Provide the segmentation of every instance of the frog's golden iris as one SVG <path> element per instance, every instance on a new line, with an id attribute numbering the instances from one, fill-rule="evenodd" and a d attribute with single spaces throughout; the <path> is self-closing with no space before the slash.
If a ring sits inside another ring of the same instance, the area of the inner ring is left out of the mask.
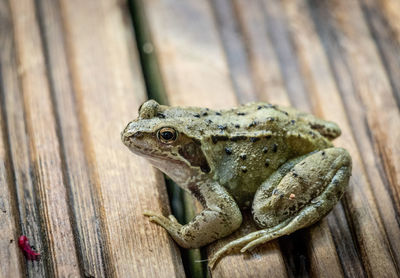
<path id="1" fill-rule="evenodd" d="M 176 130 L 170 127 L 164 127 L 160 129 L 159 129 L 157 133 L 157 136 L 158 138 L 162 143 L 169 144 L 173 143 L 177 138 L 177 134 Z"/>

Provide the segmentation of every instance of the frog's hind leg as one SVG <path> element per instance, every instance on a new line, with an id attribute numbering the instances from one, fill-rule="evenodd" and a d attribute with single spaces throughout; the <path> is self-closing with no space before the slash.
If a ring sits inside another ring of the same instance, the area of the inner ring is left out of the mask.
<path id="1" fill-rule="evenodd" d="M 221 256 L 235 249 L 241 248 L 241 253 L 281 236 L 290 234 L 297 230 L 313 224 L 329 212 L 341 197 L 348 182 L 351 171 L 351 159 L 346 150 L 339 148 L 332 148 L 317 152 L 289 161 L 282 166 L 261 185 L 256 194 L 253 203 L 253 212 L 255 221 L 265 229 L 257 231 L 231 242 L 217 251 L 209 262 L 211 268 Z"/>

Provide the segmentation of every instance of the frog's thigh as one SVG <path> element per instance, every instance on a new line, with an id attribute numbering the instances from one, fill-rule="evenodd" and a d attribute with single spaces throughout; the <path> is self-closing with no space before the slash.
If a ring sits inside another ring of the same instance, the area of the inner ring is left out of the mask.
<path id="1" fill-rule="evenodd" d="M 256 222 L 262 227 L 273 227 L 289 219 L 293 219 L 290 223 L 291 229 L 284 234 L 287 234 L 316 222 L 329 212 L 338 201 L 342 195 L 350 177 L 351 173 L 351 158 L 346 150 L 339 148 L 329 148 L 312 154 L 295 159 L 286 163 L 264 183 L 260 187 L 256 193 L 253 203 L 253 215 Z"/>
<path id="2" fill-rule="evenodd" d="M 351 172 L 351 159 L 346 150 L 339 148 L 332 148 L 300 157 L 287 162 L 268 178 L 257 191 L 253 203 L 253 214 L 256 222 L 265 229 L 254 232 L 233 241 L 218 250 L 209 261 L 212 268 L 218 259 L 230 251 L 240 247 L 242 253 L 259 245 L 284 235 L 290 234 L 317 221 L 330 211 L 340 198 L 348 182 Z"/>

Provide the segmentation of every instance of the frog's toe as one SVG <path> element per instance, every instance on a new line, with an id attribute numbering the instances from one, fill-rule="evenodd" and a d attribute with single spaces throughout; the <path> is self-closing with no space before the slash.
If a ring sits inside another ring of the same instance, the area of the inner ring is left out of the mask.
<path id="1" fill-rule="evenodd" d="M 221 258 L 228 253 L 241 248 L 244 246 L 246 246 L 252 242 L 256 241 L 258 238 L 262 238 L 266 235 L 274 233 L 274 231 L 279 229 L 283 226 L 287 224 L 290 220 L 288 220 L 276 226 L 268 229 L 260 230 L 251 233 L 247 235 L 237 239 L 227 244 L 218 250 L 212 257 L 209 262 L 209 266 L 212 268 L 214 267 L 216 262 Z"/>
<path id="2" fill-rule="evenodd" d="M 274 230 L 278 229 L 278 227 L 274 227 L 274 228 L 256 231 L 245 236 L 235 240 L 229 243 L 218 250 L 212 257 L 209 262 L 210 269 L 213 269 L 217 261 L 221 258 L 228 253 L 233 252 L 231 251 L 239 249 L 242 253 L 256 246 L 279 236 L 275 236 Z M 271 236 L 273 236 L 269 239 L 265 239 Z M 259 239 L 263 239 L 261 243 Z"/>
<path id="3" fill-rule="evenodd" d="M 152 222 L 158 223 L 158 224 L 167 222 L 174 221 L 171 217 L 173 215 L 168 216 L 168 218 L 158 213 L 157 213 L 150 211 L 146 211 L 142 214 L 145 216 L 149 217 L 149 220 Z M 177 222 L 176 220 L 175 218 L 175 222 Z"/>
<path id="4" fill-rule="evenodd" d="M 246 244 L 246 245 L 239 251 L 243 253 L 249 250 L 253 249 L 258 246 L 267 242 L 273 239 L 280 237 L 283 234 L 275 233 L 268 233 Z"/>
<path id="5" fill-rule="evenodd" d="M 171 214 L 168 218 L 164 216 L 153 212 L 147 211 L 143 213 L 145 214 L 143 215 L 148 216 L 150 221 L 157 224 L 161 226 L 170 232 L 173 232 L 180 229 L 181 225 L 181 223 L 180 225 L 174 216 L 173 219 L 171 219 Z"/>
<path id="6" fill-rule="evenodd" d="M 147 211 L 147 210 L 143 212 L 143 215 L 149 217 L 154 216 L 158 216 L 159 214 L 155 212 L 151 211 Z"/>
<path id="7" fill-rule="evenodd" d="M 257 238 L 258 234 L 263 231 L 258 231 L 250 234 L 241 238 L 235 240 L 229 243 L 218 250 L 212 257 L 209 261 L 209 265 L 211 269 L 213 269 L 217 261 L 226 254 L 236 249 L 238 249 Z"/>
<path id="8" fill-rule="evenodd" d="M 174 215 L 170 215 L 168 216 L 169 220 L 171 220 L 173 222 L 178 223 L 178 221 Z"/>
<path id="9" fill-rule="evenodd" d="M 150 217 L 149 215 L 149 220 L 152 222 L 159 224 L 159 225 L 164 227 L 167 226 L 170 221 L 169 219 L 161 215 L 151 215 Z"/>

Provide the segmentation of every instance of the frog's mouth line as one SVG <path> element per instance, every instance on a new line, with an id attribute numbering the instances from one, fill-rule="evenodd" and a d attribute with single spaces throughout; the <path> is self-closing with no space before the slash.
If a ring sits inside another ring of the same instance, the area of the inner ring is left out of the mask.
<path id="1" fill-rule="evenodd" d="M 144 158 L 152 165 L 168 175 L 176 182 L 181 184 L 185 184 L 187 182 L 187 178 L 193 175 L 191 168 L 188 161 L 178 155 L 175 156 L 156 152 L 152 149 L 148 149 L 135 145 L 133 142 L 129 141 L 126 144 L 133 153 Z"/>
<path id="2" fill-rule="evenodd" d="M 129 142 L 129 145 L 127 145 L 132 152 L 141 156 L 148 157 L 167 158 L 168 158 L 168 155 L 167 155 L 160 153 L 155 152 L 153 149 L 149 149 L 136 145 L 131 142 Z"/>
<path id="3" fill-rule="evenodd" d="M 180 156 L 172 154 L 171 156 L 162 153 L 161 152 L 157 152 L 153 149 L 148 149 L 141 146 L 135 145 L 132 141 L 128 140 L 130 141 L 124 141 L 125 145 L 134 153 L 147 159 L 155 160 L 158 159 L 175 161 L 178 163 L 183 164 L 187 164 L 186 160 L 181 160 L 177 158 Z"/>
<path id="4" fill-rule="evenodd" d="M 159 152 L 155 149 L 146 148 L 142 145 L 137 144 L 135 140 L 130 136 L 126 136 L 122 142 L 134 153 L 150 161 L 151 164 L 165 172 L 162 168 L 168 169 L 173 165 L 172 167 L 180 166 L 189 169 L 193 167 L 198 168 L 204 173 L 209 173 L 211 169 L 202 151 L 196 152 L 193 157 L 189 153 L 185 152 L 185 148 L 179 148 L 176 152 L 170 151 L 166 153 Z M 189 148 L 192 146 L 193 142 L 185 145 Z M 170 164 L 169 166 L 162 164 Z"/>

